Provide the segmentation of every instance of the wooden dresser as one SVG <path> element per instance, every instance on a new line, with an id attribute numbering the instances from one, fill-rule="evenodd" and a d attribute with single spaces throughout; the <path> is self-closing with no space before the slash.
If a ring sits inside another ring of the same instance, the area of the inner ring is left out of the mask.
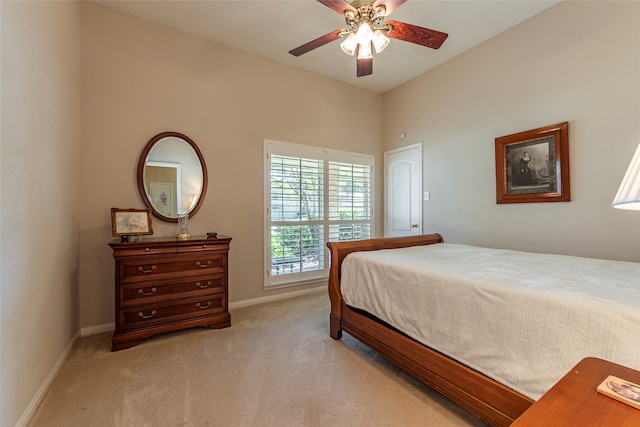
<path id="1" fill-rule="evenodd" d="M 216 238 L 192 238 L 188 240 L 181 240 L 162 238 L 145 238 L 137 242 L 126 242 L 114 241 L 110 243 L 115 261 L 115 330 L 112 340 L 112 352 L 134 346 L 156 334 L 198 326 L 221 328 L 230 327 L 230 315 L 228 311 L 228 254 L 231 237 L 220 236 Z"/>

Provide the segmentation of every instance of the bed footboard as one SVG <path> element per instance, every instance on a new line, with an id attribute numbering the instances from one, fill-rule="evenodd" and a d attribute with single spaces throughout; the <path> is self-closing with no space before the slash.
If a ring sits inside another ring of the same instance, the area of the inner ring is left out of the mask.
<path id="1" fill-rule="evenodd" d="M 342 261 L 351 252 L 398 248 L 439 243 L 445 242 L 440 234 L 428 235 L 394 238 L 373 239 L 349 242 L 331 242 L 327 244 L 331 254 L 331 261 L 329 279 L 329 294 L 331 302 L 330 325 L 330 337 L 340 340 L 343 330 L 375 350 L 392 362 L 431 387 L 495 426 L 508 426 L 529 407 L 533 404 L 533 400 L 418 342 L 369 315 L 350 307 L 343 301 L 340 286 Z"/>
<path id="2" fill-rule="evenodd" d="M 346 256 L 352 252 L 399 248 L 432 244 L 445 242 L 440 234 L 423 235 L 406 237 L 383 238 L 343 242 L 332 242 L 326 243 L 331 255 L 329 279 L 329 295 L 331 303 L 330 326 L 330 334 L 333 339 L 341 339 L 342 328 L 341 327 L 342 296 L 340 288 L 341 272 L 341 266 Z"/>

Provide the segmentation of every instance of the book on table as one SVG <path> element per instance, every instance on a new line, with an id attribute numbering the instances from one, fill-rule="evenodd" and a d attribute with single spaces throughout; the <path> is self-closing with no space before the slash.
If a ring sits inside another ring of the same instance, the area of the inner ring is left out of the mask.
<path id="1" fill-rule="evenodd" d="M 609 375 L 597 388 L 597 392 L 640 410 L 640 385 L 631 382 L 612 375 Z"/>

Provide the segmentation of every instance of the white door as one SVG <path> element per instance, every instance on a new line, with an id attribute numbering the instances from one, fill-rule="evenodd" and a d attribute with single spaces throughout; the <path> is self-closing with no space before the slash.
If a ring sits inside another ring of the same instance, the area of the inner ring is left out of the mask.
<path id="1" fill-rule="evenodd" d="M 422 143 L 412 145 L 385 152 L 384 157 L 385 183 L 385 237 L 417 235 L 422 234 L 422 202 L 421 198 L 422 188 Z"/>

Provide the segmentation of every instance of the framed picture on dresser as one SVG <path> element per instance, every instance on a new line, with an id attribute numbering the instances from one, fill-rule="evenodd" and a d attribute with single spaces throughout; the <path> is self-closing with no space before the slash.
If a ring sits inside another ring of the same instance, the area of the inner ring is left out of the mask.
<path id="1" fill-rule="evenodd" d="M 111 208 L 112 228 L 113 236 L 117 237 L 126 236 L 149 235 L 153 234 L 152 226 L 151 213 L 149 210 L 143 209 L 129 209 Z"/>

